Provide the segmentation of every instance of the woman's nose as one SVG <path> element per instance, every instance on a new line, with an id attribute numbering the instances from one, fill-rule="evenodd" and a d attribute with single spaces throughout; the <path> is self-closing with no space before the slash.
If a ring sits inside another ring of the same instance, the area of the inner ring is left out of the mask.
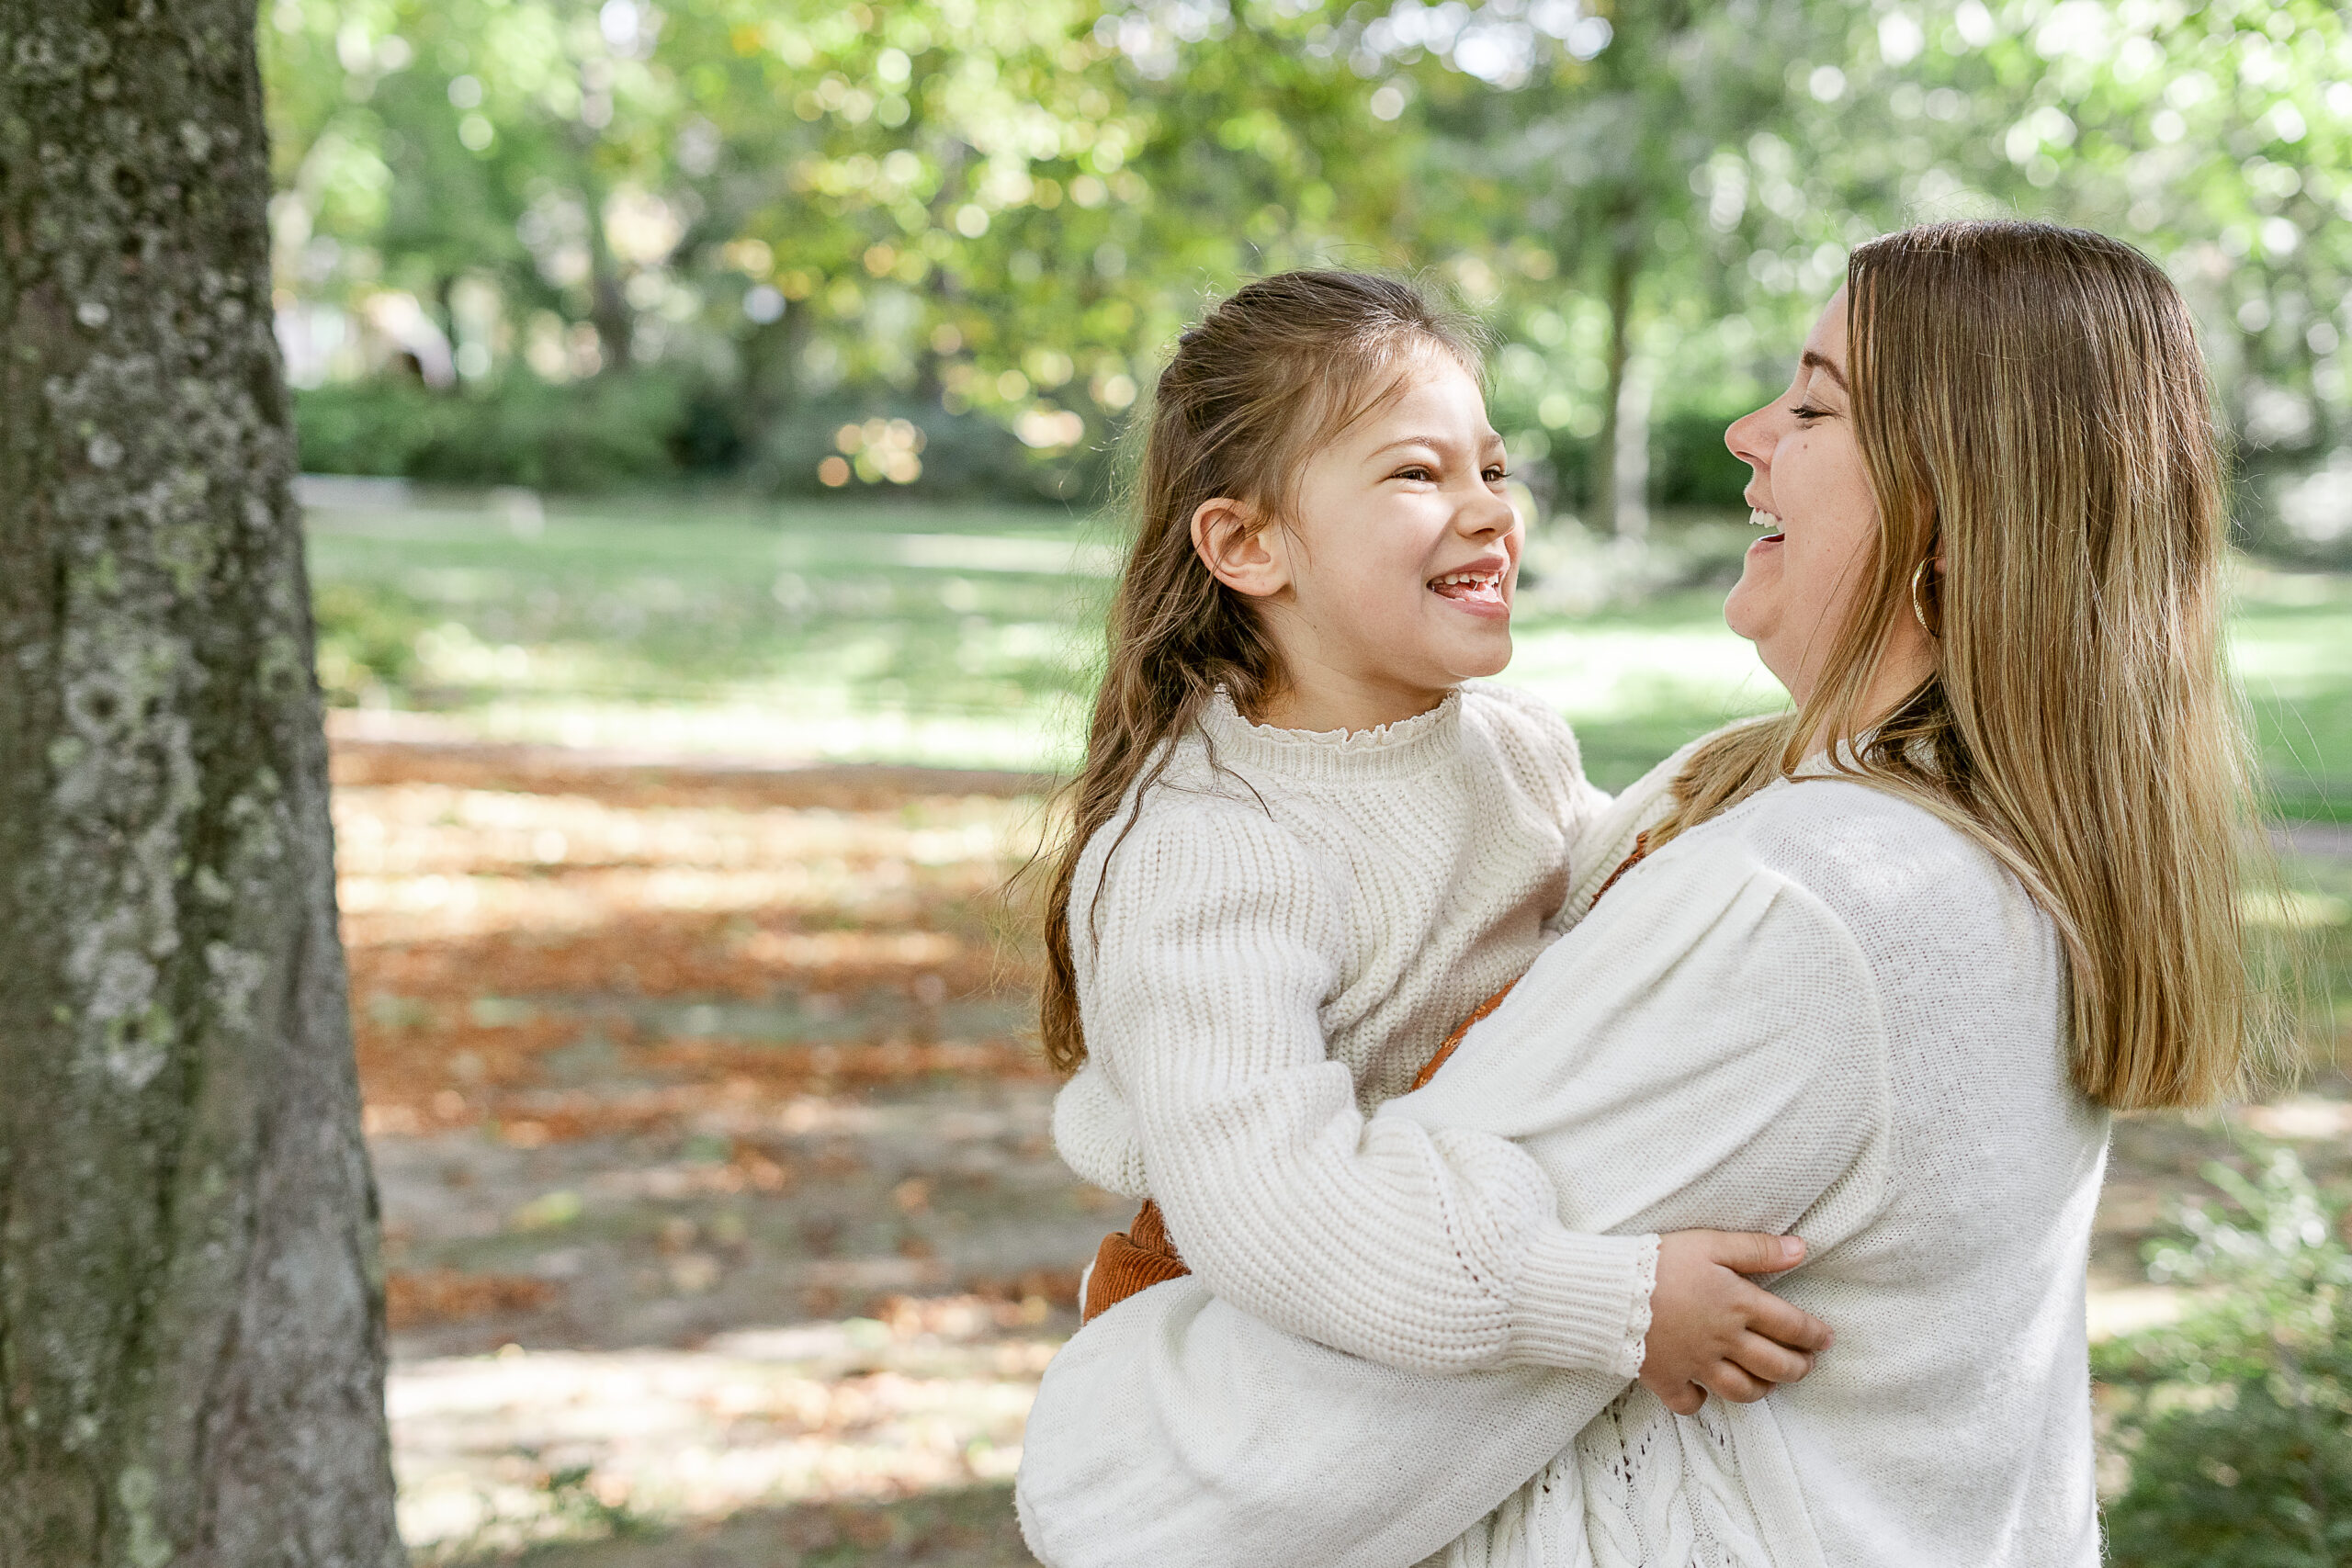
<path id="1" fill-rule="evenodd" d="M 1768 405 L 1734 421 L 1726 429 L 1724 442 L 1731 453 L 1758 471 L 1762 470 L 1769 459 L 1770 445 L 1763 438 L 1765 425 L 1771 407 Z"/>

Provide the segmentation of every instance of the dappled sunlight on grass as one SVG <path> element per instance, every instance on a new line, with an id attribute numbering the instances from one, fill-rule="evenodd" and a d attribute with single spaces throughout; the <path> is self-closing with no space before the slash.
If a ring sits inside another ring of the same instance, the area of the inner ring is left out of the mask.
<path id="1" fill-rule="evenodd" d="M 336 716 L 339 734 L 502 741 L 793 761 L 871 760 L 1044 772 L 1068 769 L 1078 759 L 1118 539 L 1110 525 L 1050 511 L 631 507 L 558 506 L 542 532 L 524 538 L 464 510 L 339 511 L 314 518 L 311 551 L 320 585 L 322 678 L 349 710 Z M 1781 706 L 1782 691 L 1720 618 L 1721 578 L 1737 569 L 1720 518 L 1693 513 L 1645 546 L 1587 541 L 1582 551 L 1610 569 L 1579 598 L 1559 539 L 1531 544 L 1530 560 L 1551 565 L 1520 608 L 1516 659 L 1502 679 L 1537 692 L 1577 723 L 1595 780 L 1619 788 L 1683 741 L 1731 718 Z M 2352 799 L 2352 579 L 2240 565 L 2232 639 L 2279 810 L 2290 817 L 2333 818 Z"/>
<path id="2" fill-rule="evenodd" d="M 1044 1303 L 968 1295 L 886 1302 L 876 1316 L 734 1331 L 691 1350 L 508 1351 L 412 1363 L 395 1371 L 387 1398 L 398 1457 L 402 1537 L 425 1562 L 552 1540 L 720 1518 L 756 1506 L 891 1499 L 1008 1481 L 1018 1463 L 1022 1427 L 1038 1378 L 1060 1337 L 1039 1333 Z"/>
<path id="3" fill-rule="evenodd" d="M 403 1532 L 425 1562 L 673 1540 L 758 1514 L 820 1562 L 842 1550 L 970 1551 L 990 1564 L 1022 1560 L 1004 1495 L 1036 1376 L 1074 1322 L 1075 1269 L 1118 1210 L 1054 1160 L 1045 1134 L 1052 1081 L 1027 1034 L 1035 958 L 1003 886 L 1032 853 L 1040 807 L 1020 778 L 964 779 L 962 794 L 926 793 L 940 778 L 883 770 L 777 773 L 588 764 L 574 754 L 365 746 L 338 750 L 334 805 L 366 1122 L 384 1194 L 393 1422 Z"/>

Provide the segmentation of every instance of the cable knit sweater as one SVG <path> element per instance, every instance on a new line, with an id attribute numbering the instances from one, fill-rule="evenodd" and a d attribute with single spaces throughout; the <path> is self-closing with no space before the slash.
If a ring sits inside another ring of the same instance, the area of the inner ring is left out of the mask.
<path id="1" fill-rule="evenodd" d="M 1251 725 L 1222 695 L 1174 748 L 1165 774 L 1090 842 L 1078 867 L 1069 923 L 1089 1061 L 1056 1100 L 1054 1137 L 1071 1168 L 1108 1190 L 1158 1201 L 1183 1258 L 1216 1293 L 1269 1323 L 1390 1366 L 1443 1372 L 1512 1364 L 1637 1371 L 1655 1269 L 1656 1237 L 1577 1235 L 1557 1220 L 1552 1185 L 1533 1159 L 1503 1138 L 1367 1113 L 1405 1089 L 1444 1036 L 1482 1000 L 1521 973 L 1556 930 L 1571 889 L 1570 845 L 1609 804 L 1583 777 L 1572 732 L 1536 700 L 1509 689 L 1472 685 L 1420 716 L 1365 733 L 1317 735 Z"/>
<path id="2" fill-rule="evenodd" d="M 1454 1568 L 2094 1568 L 2098 1559 L 2083 1276 L 2109 1120 L 2067 1079 L 2066 966 L 2052 924 L 1988 853 L 1926 812 L 1856 783 L 1809 779 L 1773 785 L 1649 856 L 1544 955 L 1426 1089 L 1389 1103 L 1376 1118 L 1512 1136 L 1553 1178 L 1566 1223 L 1616 1232 L 1712 1225 L 1802 1234 L 1812 1251 L 1775 1289 L 1831 1324 L 1838 1337 L 1810 1377 L 1757 1402 L 1678 1417 L 1620 1377 L 1520 1369 L 1437 1379 L 1375 1366 L 1282 1334 L 1182 1279 L 1147 1290 L 1084 1327 L 1048 1368 L 1029 1422 L 1016 1498 L 1030 1547 L 1051 1568 L 1163 1562 L 1203 1568 L 1403 1568 L 1437 1551 Z"/>

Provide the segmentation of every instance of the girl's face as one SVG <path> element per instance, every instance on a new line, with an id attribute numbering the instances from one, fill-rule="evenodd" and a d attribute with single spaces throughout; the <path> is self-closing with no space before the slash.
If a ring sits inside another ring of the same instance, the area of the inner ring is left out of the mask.
<path id="1" fill-rule="evenodd" d="M 1283 658 L 1289 686 L 1261 720 L 1302 728 L 1363 728 L 1424 712 L 1462 680 L 1499 672 L 1510 657 L 1510 618 L 1523 529 L 1506 495 L 1502 440 L 1488 424 L 1479 387 L 1451 357 L 1432 350 L 1423 355 L 1402 391 L 1308 458 L 1289 519 L 1248 532 L 1245 512 L 1227 501 L 1205 503 L 1193 518 L 1194 543 L 1220 580 L 1258 600 Z"/>
<path id="2" fill-rule="evenodd" d="M 1754 642 L 1763 662 L 1801 704 L 1811 694 L 1849 609 L 1879 527 L 1879 514 L 1852 423 L 1847 369 L 1847 295 L 1842 288 L 1821 314 L 1805 343 L 1794 379 L 1782 397 L 1734 423 L 1726 433 L 1726 445 L 1754 470 L 1744 495 L 1754 510 L 1751 521 L 1772 531 L 1748 547 L 1742 576 L 1724 604 L 1724 619 L 1732 630 Z M 1895 636 L 1921 645 L 1916 653 L 1926 657 L 1925 639 L 1906 615 Z"/>

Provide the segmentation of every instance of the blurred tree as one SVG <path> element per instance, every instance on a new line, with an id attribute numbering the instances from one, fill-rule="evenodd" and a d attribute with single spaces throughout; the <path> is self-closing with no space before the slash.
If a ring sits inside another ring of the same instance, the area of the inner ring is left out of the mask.
<path id="1" fill-rule="evenodd" d="M 1859 239 L 1916 218 L 2006 210 L 2091 222 L 2142 241 L 2175 269 L 2207 317 L 2230 415 L 2256 465 L 2303 465 L 2339 444 L 2347 406 L 2337 310 L 2352 262 L 2337 215 L 2352 94 L 2341 18 L 2325 0 L 1748 0 L 1631 6 L 1606 0 L 888 0 L 845 6 L 795 0 L 270 0 L 266 33 L 279 152 L 278 264 L 298 380 L 359 371 L 352 322 L 432 382 L 490 392 L 518 375 L 553 381 L 639 367 L 709 389 L 677 405 L 726 437 L 680 436 L 783 482 L 905 482 L 947 470 L 946 449 L 882 453 L 850 434 L 869 412 L 917 419 L 941 443 L 1012 431 L 1037 472 L 1067 486 L 1124 420 L 1175 330 L 1238 276 L 1309 261 L 1438 267 L 1507 329 L 1496 403 L 1544 487 L 1600 520 L 1638 517 L 1645 426 L 1714 422 L 1763 392 Z M 1679 473 L 1652 476 L 1650 494 L 1689 491 Z"/>
<path id="2" fill-rule="evenodd" d="M 237 0 L 176 0 L 169 6 L 0 0 L 0 1563 L 388 1568 L 400 1562 L 383 1405 L 384 1336 L 374 1191 L 363 1145 L 334 905 L 326 774 L 286 400 L 271 333 L 266 146 L 250 7 Z"/>
<path id="3" fill-rule="evenodd" d="M 1870 83 L 1887 119 L 1922 143 L 1953 187 L 1962 168 L 1996 201 L 2097 226 L 2133 241 L 2161 257 L 2200 313 L 2226 415 L 2256 491 L 2345 442 L 2348 389 L 2338 351 L 2348 323 L 2341 313 L 2352 271 L 2352 238 L 2341 219 L 2352 213 L 2352 56 L 2340 7 L 2315 0 L 2222 0 L 2210 4 L 2067 4 L 1993 8 L 1962 0 L 1900 34 L 1881 28 L 1881 68 Z"/>
<path id="4" fill-rule="evenodd" d="M 1443 42 L 1446 65 L 1489 80 L 1428 83 L 1430 155 L 1465 208 L 1456 227 L 1509 257 L 1555 310 L 1563 280 L 1599 307 L 1600 342 L 1577 346 L 1597 365 L 1588 513 L 1603 529 L 1637 535 L 1645 525 L 1651 409 L 1668 342 L 1644 344 L 1646 327 L 1673 321 L 1678 302 L 1697 295 L 1734 310 L 1743 290 L 1724 288 L 1759 241 L 1745 199 L 1706 233 L 1720 162 L 1755 149 L 1769 160 L 1791 132 L 1788 76 L 1841 44 L 1846 6 L 1755 0 L 1728 7 L 1672 3 L 1584 13 L 1572 4 L 1534 10 L 1498 6 L 1470 13 Z M 1396 6 L 1362 45 L 1380 51 L 1442 41 L 1431 33 L 1453 23 L 1445 11 Z"/>

